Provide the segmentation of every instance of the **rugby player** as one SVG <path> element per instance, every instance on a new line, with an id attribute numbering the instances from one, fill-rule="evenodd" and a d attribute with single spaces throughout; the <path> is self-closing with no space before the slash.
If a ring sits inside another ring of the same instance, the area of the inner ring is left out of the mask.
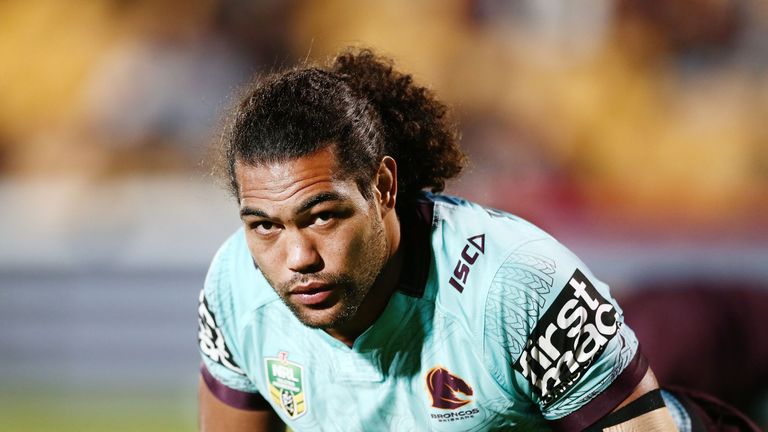
<path id="1" fill-rule="evenodd" d="M 260 77 L 241 101 L 223 143 L 224 168 L 244 225 L 215 254 L 199 299 L 199 335 L 202 361 L 199 395 L 201 429 L 205 431 L 248 431 L 281 430 L 286 425 L 296 431 L 421 430 L 593 430 L 674 431 L 677 426 L 635 337 L 609 291 L 580 260 L 549 235 L 520 218 L 455 197 L 440 195 L 446 180 L 458 175 L 466 161 L 446 107 L 408 75 L 393 70 L 391 62 L 366 50 L 344 52 L 326 67 L 304 66 Z"/>

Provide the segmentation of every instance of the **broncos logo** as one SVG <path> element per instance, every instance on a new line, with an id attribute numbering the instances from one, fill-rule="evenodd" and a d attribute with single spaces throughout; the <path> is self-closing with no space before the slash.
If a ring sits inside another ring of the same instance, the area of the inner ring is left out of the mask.
<path id="1" fill-rule="evenodd" d="M 473 389 L 461 378 L 453 374 L 446 369 L 438 366 L 431 369 L 426 376 L 426 383 L 432 399 L 432 407 L 443 409 L 457 409 L 471 402 L 471 399 L 462 399 L 458 397 L 457 393 L 461 393 L 467 396 L 473 395 Z"/>

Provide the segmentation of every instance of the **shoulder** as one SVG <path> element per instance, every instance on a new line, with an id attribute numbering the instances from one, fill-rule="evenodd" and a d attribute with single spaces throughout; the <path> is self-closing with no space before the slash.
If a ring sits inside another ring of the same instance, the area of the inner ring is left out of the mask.
<path id="1" fill-rule="evenodd" d="M 198 336 L 199 346 L 206 371 L 218 381 L 233 389 L 248 392 L 255 392 L 255 388 L 246 376 L 248 372 L 247 349 L 245 329 L 253 320 L 254 314 L 264 306 L 276 300 L 276 295 L 254 264 L 247 247 L 242 228 L 228 238 L 219 249 L 213 258 L 199 296 L 198 317 Z"/>
<path id="2" fill-rule="evenodd" d="M 227 344 L 236 349 L 244 326 L 249 322 L 253 313 L 268 304 L 278 300 L 277 296 L 254 263 L 247 246 L 243 230 L 239 229 L 226 240 L 215 254 L 207 273 L 203 289 L 200 295 L 200 315 L 205 313 L 213 329 L 221 332 Z"/>
<path id="3" fill-rule="evenodd" d="M 580 418 L 575 413 L 585 407 L 586 412 L 602 412 L 605 400 L 616 405 L 629 394 L 645 373 L 648 365 L 639 353 L 639 344 L 633 332 L 624 323 L 622 311 L 605 283 L 599 280 L 580 259 L 552 238 L 527 243 L 514 250 L 492 281 L 486 303 L 484 329 L 484 356 L 487 366 L 504 386 L 517 389 L 537 403 L 546 419 L 555 420 L 574 415 L 569 421 Z M 602 402 L 592 403 L 600 394 Z"/>
<path id="4" fill-rule="evenodd" d="M 531 223 L 515 215 L 495 209 L 482 206 L 476 203 L 452 196 L 433 196 L 434 213 L 433 224 L 436 231 L 433 237 L 433 242 L 437 242 L 441 252 L 445 255 L 450 255 L 454 248 L 458 248 L 462 255 L 472 255 L 464 251 L 466 244 L 470 245 L 469 249 L 474 248 L 485 257 L 485 262 L 494 265 L 499 265 L 509 253 L 527 243 L 543 240 L 554 240 L 551 236 Z M 551 252 L 556 254 L 559 250 L 556 246 Z"/>
<path id="5" fill-rule="evenodd" d="M 432 243 L 435 266 L 435 276 L 438 287 L 436 294 L 438 303 L 446 308 L 474 315 L 478 325 L 482 325 L 482 317 L 489 294 L 495 284 L 507 277 L 517 277 L 521 271 L 535 271 L 544 277 L 552 274 L 556 263 L 570 256 L 562 246 L 548 234 L 522 218 L 455 197 L 443 196 L 432 196 L 434 207 Z M 551 275 L 547 285 L 552 287 Z"/>
<path id="6" fill-rule="evenodd" d="M 204 288 L 205 296 L 209 303 L 214 303 L 221 311 L 237 315 L 259 307 L 276 300 L 277 296 L 256 266 L 248 249 L 243 229 L 237 229 L 222 245 L 213 257 L 206 276 Z"/>
<path id="7" fill-rule="evenodd" d="M 502 347 L 506 360 L 510 363 L 521 355 L 525 347 L 529 347 L 532 335 L 561 328 L 556 323 L 566 329 L 569 325 L 561 324 L 566 321 L 573 323 L 574 315 L 578 313 L 580 321 L 587 318 L 594 319 L 594 314 L 605 309 L 609 311 L 605 322 L 615 322 L 618 307 L 610 296 L 608 286 L 594 276 L 586 265 L 574 254 L 550 235 L 524 243 L 509 252 L 489 283 L 484 305 L 483 337 L 494 342 L 488 346 Z"/>
<path id="8" fill-rule="evenodd" d="M 429 195 L 433 205 L 433 222 L 432 245 L 437 277 L 444 278 L 437 281 L 440 286 L 437 295 L 446 302 L 459 301 L 463 304 L 468 300 L 477 301 L 482 308 L 490 300 L 488 296 L 501 291 L 519 290 L 531 295 L 545 297 L 545 303 L 550 303 L 556 294 L 578 271 L 593 280 L 593 276 L 581 260 L 565 246 L 549 234 L 531 223 L 515 215 L 483 206 L 457 197 Z M 446 295 L 453 291 L 461 296 Z M 606 287 L 598 281 L 601 290 Z"/>
<path id="9" fill-rule="evenodd" d="M 476 343 L 475 350 L 484 350 L 483 336 L 489 325 L 494 326 L 494 322 L 488 322 L 488 313 L 496 314 L 501 302 L 511 301 L 516 296 L 528 296 L 547 295 L 555 284 L 555 269 L 563 254 L 557 242 L 545 232 L 523 219 L 508 213 L 485 207 L 463 199 L 449 196 L 427 196 L 433 201 L 432 238 L 433 269 L 427 294 L 434 299 L 436 311 L 462 325 Z M 534 250 L 524 249 L 528 245 L 542 245 Z"/>
<path id="10" fill-rule="evenodd" d="M 435 199 L 433 226 L 433 252 L 435 256 L 434 286 L 436 309 L 462 324 L 470 336 L 476 352 L 481 353 L 485 367 L 506 391 L 537 403 L 546 419 L 560 418 L 578 410 L 615 382 L 631 391 L 639 375 L 644 372 L 636 338 L 623 322 L 622 311 L 610 294 L 608 286 L 595 277 L 589 269 L 576 255 L 550 235 L 521 218 L 459 199 L 447 197 Z M 625 373 L 630 374 L 626 380 L 619 380 Z"/>
<path id="11" fill-rule="evenodd" d="M 478 342 L 478 348 L 485 352 L 500 351 L 501 363 L 512 364 L 519 358 L 532 335 L 551 320 L 573 321 L 572 314 L 582 314 L 581 306 L 587 307 L 584 312 L 596 313 L 596 307 L 605 304 L 601 311 L 610 309 L 610 317 L 606 314 L 605 319 L 612 322 L 618 308 L 610 297 L 607 285 L 598 280 L 575 254 L 546 232 L 519 217 L 454 197 L 434 197 L 434 221 L 433 246 L 435 257 L 436 307 L 461 321 Z"/>

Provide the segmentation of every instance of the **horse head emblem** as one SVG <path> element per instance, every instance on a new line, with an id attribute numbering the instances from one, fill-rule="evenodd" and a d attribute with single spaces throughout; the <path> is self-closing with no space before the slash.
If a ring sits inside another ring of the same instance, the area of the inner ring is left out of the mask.
<path id="1" fill-rule="evenodd" d="M 459 397 L 459 393 L 468 396 L 473 395 L 473 389 L 461 378 L 453 374 L 446 369 L 441 367 L 434 367 L 426 374 L 426 383 L 432 399 L 432 407 L 443 409 L 457 409 L 471 402 L 471 399 L 463 399 Z"/>

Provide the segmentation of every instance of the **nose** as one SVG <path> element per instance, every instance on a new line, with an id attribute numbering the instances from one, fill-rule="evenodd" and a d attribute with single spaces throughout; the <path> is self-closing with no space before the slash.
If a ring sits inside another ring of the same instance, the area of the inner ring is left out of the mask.
<path id="1" fill-rule="evenodd" d="M 317 272 L 323 269 L 323 261 L 314 241 L 308 236 L 300 232 L 295 232 L 288 236 L 287 241 L 287 266 L 291 271 L 304 274 Z"/>

